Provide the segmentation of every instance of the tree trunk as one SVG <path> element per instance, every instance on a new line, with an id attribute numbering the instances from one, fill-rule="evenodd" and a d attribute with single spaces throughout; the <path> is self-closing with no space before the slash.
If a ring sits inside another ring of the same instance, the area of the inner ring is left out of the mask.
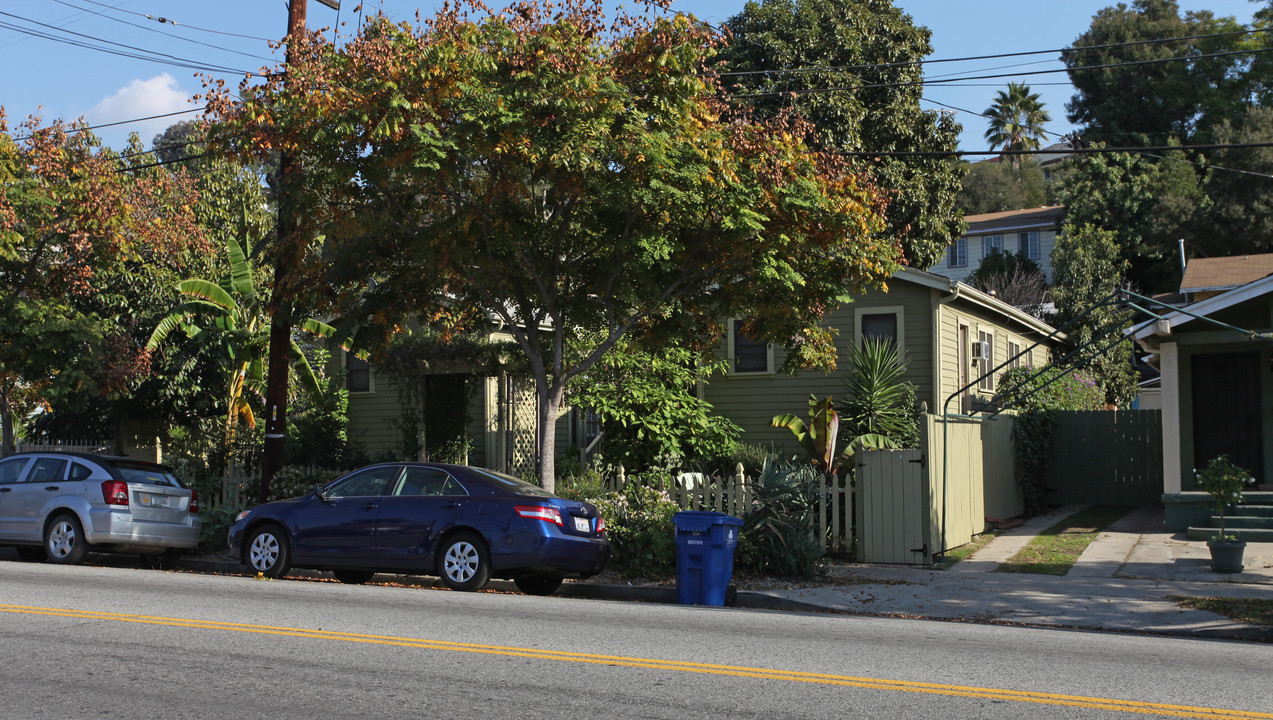
<path id="1" fill-rule="evenodd" d="M 541 486 L 550 492 L 555 492 L 555 447 L 556 421 L 564 396 L 564 383 L 557 382 L 550 388 L 546 379 L 536 378 L 538 400 L 538 426 L 537 431 L 539 458 L 539 476 Z"/>
<path id="2" fill-rule="evenodd" d="M 6 385 L 0 387 L 0 457 L 6 457 L 16 452 L 15 434 L 12 413 L 9 400 L 10 396 L 10 388 Z"/>

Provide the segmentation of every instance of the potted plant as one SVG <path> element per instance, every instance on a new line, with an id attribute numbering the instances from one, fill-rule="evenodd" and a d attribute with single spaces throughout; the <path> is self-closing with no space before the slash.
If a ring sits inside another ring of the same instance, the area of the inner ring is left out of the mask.
<path id="1" fill-rule="evenodd" d="M 1211 459 L 1197 478 L 1197 487 L 1211 495 L 1219 518 L 1219 532 L 1208 541 L 1212 559 L 1212 569 L 1217 572 L 1241 572 L 1243 568 L 1243 556 L 1246 543 L 1225 532 L 1224 521 L 1226 511 L 1229 505 L 1242 502 L 1243 496 L 1242 490 L 1249 480 L 1249 473 L 1231 462 L 1226 455 L 1220 455 Z"/>

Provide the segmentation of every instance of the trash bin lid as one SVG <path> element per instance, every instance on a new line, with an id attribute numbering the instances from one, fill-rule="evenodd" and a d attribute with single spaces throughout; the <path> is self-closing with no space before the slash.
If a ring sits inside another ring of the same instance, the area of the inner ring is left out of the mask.
<path id="1" fill-rule="evenodd" d="M 673 519 L 676 529 L 683 532 L 706 532 L 716 525 L 726 525 L 743 526 L 743 520 L 725 513 L 710 511 L 682 511 L 674 514 Z"/>

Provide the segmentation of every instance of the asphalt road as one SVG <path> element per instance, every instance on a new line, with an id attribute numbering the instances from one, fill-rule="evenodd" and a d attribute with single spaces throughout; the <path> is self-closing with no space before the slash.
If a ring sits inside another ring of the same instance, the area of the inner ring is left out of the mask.
<path id="1" fill-rule="evenodd" d="M 988 718 L 1273 717 L 1273 649 L 1260 644 L 804 613 L 691 607 L 384 586 L 351 586 L 304 580 L 273 581 L 114 567 L 63 567 L 0 561 L 0 718 L 217 718 L 461 717 L 528 718 Z"/>

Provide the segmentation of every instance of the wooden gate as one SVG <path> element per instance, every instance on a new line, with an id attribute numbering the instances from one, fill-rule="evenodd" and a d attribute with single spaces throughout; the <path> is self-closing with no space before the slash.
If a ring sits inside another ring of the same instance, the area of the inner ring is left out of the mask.
<path id="1" fill-rule="evenodd" d="M 858 558 L 860 562 L 882 563 L 927 564 L 933 551 L 930 485 L 923 452 L 919 450 L 881 450 L 858 452 L 856 517 L 858 532 Z"/>

